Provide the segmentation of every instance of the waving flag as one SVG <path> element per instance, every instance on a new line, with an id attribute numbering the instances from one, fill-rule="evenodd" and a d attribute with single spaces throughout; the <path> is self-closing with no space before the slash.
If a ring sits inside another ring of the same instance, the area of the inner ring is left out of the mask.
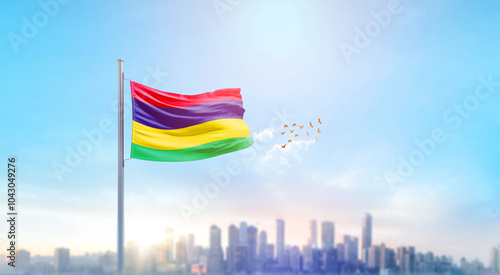
<path id="1" fill-rule="evenodd" d="M 243 119 L 244 110 L 239 88 L 222 89 L 211 92 L 195 95 L 184 95 L 165 92 L 131 81 L 133 116 L 132 137 L 131 158 L 146 160 L 174 162 L 200 160 L 248 148 L 253 144 L 249 129 Z"/>

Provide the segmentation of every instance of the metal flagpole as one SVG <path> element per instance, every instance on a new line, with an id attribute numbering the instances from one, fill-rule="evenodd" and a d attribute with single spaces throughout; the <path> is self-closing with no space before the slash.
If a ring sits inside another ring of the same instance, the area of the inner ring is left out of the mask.
<path id="1" fill-rule="evenodd" d="M 123 274 L 124 268 L 124 196 L 124 151 L 123 153 L 124 145 L 124 87 L 123 60 L 118 58 L 118 241 L 117 255 L 118 259 L 118 274 Z"/>

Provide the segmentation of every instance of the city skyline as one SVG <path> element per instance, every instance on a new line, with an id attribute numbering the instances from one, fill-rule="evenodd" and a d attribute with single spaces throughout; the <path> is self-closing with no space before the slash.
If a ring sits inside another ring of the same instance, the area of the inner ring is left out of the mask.
<path id="1" fill-rule="evenodd" d="M 276 272 L 281 271 L 327 271 L 331 268 L 341 268 L 337 265 L 351 264 L 341 267 L 351 271 L 358 269 L 374 272 L 385 270 L 402 271 L 407 273 L 436 271 L 437 272 L 462 271 L 467 273 L 485 271 L 489 268 L 491 272 L 500 272 L 500 243 L 491 247 L 489 262 L 483 263 L 476 258 L 470 260 L 463 257 L 456 259 L 449 255 L 441 255 L 432 251 L 421 251 L 411 245 L 392 248 L 384 243 L 376 244 L 371 243 L 373 231 L 372 225 L 373 217 L 367 212 L 361 222 L 362 242 L 358 241 L 358 236 L 344 235 L 342 240 L 333 242 L 334 222 L 322 220 L 320 232 L 322 241 L 320 246 L 315 245 L 314 237 L 317 232 L 317 221 L 313 219 L 309 220 L 309 238 L 302 246 L 289 245 L 284 238 L 284 251 L 274 253 L 275 246 L 267 241 L 267 232 L 243 221 L 237 226 L 231 223 L 224 237 L 220 227 L 213 225 L 209 228 L 209 245 L 204 247 L 197 243 L 195 234 L 179 234 L 174 238 L 173 229 L 166 227 L 164 240 L 141 250 L 133 240 L 126 244 L 126 253 L 128 271 L 173 271 L 203 273 L 258 271 Z M 75 265 L 70 263 L 70 248 L 59 247 L 54 249 L 53 265 L 43 265 L 43 262 L 34 262 L 35 271 L 48 271 L 52 270 L 60 272 L 98 270 L 96 266 Z M 114 271 L 117 254 L 109 252 L 99 254 L 99 267 L 105 272 Z M 21 248 L 18 260 L 18 269 L 26 271 L 33 270 L 30 266 L 30 252 Z M 282 236 L 282 231 L 286 226 L 286 220 L 276 219 L 276 234 Z M 223 247 L 222 241 L 226 237 L 228 241 L 227 247 Z M 240 234 L 244 230 L 248 234 Z M 38 254 L 33 258 L 41 258 Z M 282 242 L 279 237 L 276 242 Z M 85 257 L 90 257 L 87 252 Z M 204 254 L 205 260 L 201 259 Z"/>
<path id="2" fill-rule="evenodd" d="M 247 222 L 243 221 L 239 223 L 239 227 L 234 223 L 230 224 L 226 230 L 220 226 L 214 225 L 210 226 L 210 234 L 207 235 L 209 242 L 200 244 L 198 236 L 192 233 L 177 233 L 173 228 L 164 228 L 165 235 L 163 239 L 159 239 L 155 242 L 142 245 L 135 240 L 127 240 L 128 244 L 133 243 L 138 244 L 141 250 L 148 250 L 153 246 L 165 242 L 166 245 L 175 248 L 168 251 L 168 257 L 171 261 L 178 258 L 176 244 L 179 242 L 185 243 L 187 247 L 192 247 L 196 241 L 197 246 L 220 248 L 224 256 L 227 257 L 229 248 L 248 243 L 248 235 L 240 232 L 244 231 L 248 232 L 251 231 L 255 232 L 252 238 L 256 242 L 255 253 L 255 257 L 260 254 L 261 249 L 260 247 L 262 238 L 266 244 L 270 244 L 274 246 L 274 254 L 279 262 L 279 256 L 284 252 L 278 253 L 278 236 L 274 243 L 268 240 L 268 236 L 274 234 L 267 230 L 263 230 Z M 321 237 L 320 245 L 314 247 L 310 237 L 314 234 L 312 224 L 318 224 L 318 220 L 312 219 L 308 220 L 308 234 L 302 243 L 291 243 L 287 241 L 285 232 L 284 236 L 283 249 L 298 246 L 311 245 L 311 247 L 320 249 L 337 248 L 339 243 L 343 246 L 340 248 L 348 254 L 350 242 L 354 240 L 355 244 L 350 248 L 355 250 L 355 255 L 359 255 L 358 259 L 364 263 L 363 254 L 363 249 L 382 244 L 388 247 L 391 247 L 390 243 L 382 242 L 373 244 L 371 240 L 373 239 L 372 224 L 372 215 L 366 213 L 362 220 L 360 235 L 350 234 L 335 233 L 335 223 L 332 221 L 320 221 L 321 228 L 316 228 L 316 235 Z M 276 232 L 274 235 L 279 236 L 278 232 L 281 228 L 286 229 L 286 220 L 280 218 L 275 220 L 276 224 Z M 486 249 L 489 257 L 491 257 L 490 247 Z M 451 256 L 453 254 L 444 252 L 441 255 Z M 365 242 L 359 240 L 365 239 L 365 234 L 367 239 L 365 248 Z M 335 236 L 339 236 L 342 238 L 331 238 L 330 235 Z M 405 245 L 411 247 L 411 241 Z M 66 254 L 65 248 L 59 248 Z M 369 230 L 364 230 L 368 223 Z M 35 254 L 38 256 L 50 256 L 48 255 L 43 255 Z M 24 247 L 21 250 L 30 250 Z M 81 255 L 91 253 L 88 251 Z M 496 247 L 493 243 L 491 247 Z M 322 240 L 328 240 L 326 243 Z"/>

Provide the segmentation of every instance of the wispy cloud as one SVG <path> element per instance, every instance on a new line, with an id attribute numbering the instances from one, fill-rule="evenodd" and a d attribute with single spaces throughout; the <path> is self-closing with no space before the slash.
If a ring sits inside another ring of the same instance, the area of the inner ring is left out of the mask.
<path id="1" fill-rule="evenodd" d="M 264 162 L 277 161 L 279 165 L 290 166 L 294 160 L 300 163 L 301 159 L 301 152 L 307 151 L 311 145 L 315 143 L 315 140 L 311 139 L 309 140 L 299 140 L 288 143 L 285 148 L 282 148 L 281 144 L 276 144 L 269 150 L 265 154 L 262 161 Z"/>
<path id="2" fill-rule="evenodd" d="M 266 128 L 257 133 L 253 133 L 253 139 L 256 141 L 260 142 L 273 138 L 276 131 L 274 128 Z"/>
<path id="3" fill-rule="evenodd" d="M 360 168 L 352 167 L 350 168 L 344 172 L 338 175 L 331 180 L 326 183 L 325 187 L 329 188 L 346 189 L 352 188 L 355 185 L 356 181 L 356 177 L 366 169 L 362 167 Z"/>

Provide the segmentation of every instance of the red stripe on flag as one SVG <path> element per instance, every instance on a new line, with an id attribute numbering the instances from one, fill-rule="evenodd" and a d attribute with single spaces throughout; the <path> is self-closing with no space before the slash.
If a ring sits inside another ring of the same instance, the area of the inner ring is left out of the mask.
<path id="1" fill-rule="evenodd" d="M 194 106 L 206 103 L 223 100 L 242 100 L 240 92 L 241 88 L 232 88 L 220 89 L 213 92 L 209 92 L 195 95 L 184 95 L 166 92 L 155 89 L 132 81 L 130 82 L 132 93 L 132 98 L 157 107 L 168 108 L 177 108 Z"/>

